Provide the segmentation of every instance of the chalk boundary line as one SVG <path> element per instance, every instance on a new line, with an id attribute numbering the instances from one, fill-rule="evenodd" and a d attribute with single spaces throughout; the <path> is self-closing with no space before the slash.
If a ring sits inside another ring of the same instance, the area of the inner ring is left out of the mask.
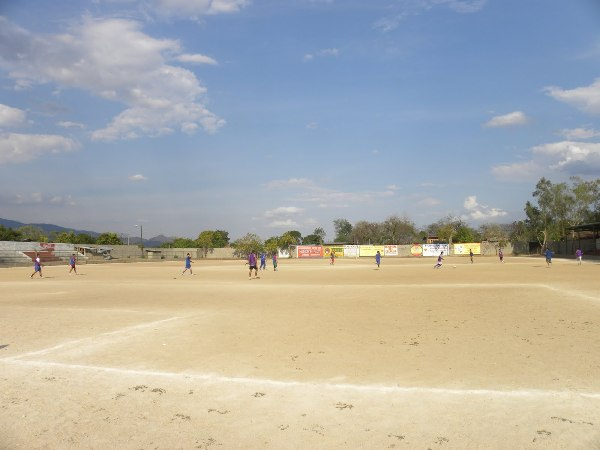
<path id="1" fill-rule="evenodd" d="M 43 349 L 0 359 L 1 363 L 26 366 L 100 372 L 111 374 L 160 377 L 164 378 L 196 380 L 212 383 L 231 383 L 255 386 L 271 386 L 287 388 L 307 388 L 327 390 L 342 390 L 360 392 L 448 395 L 456 396 L 522 398 L 573 398 L 600 399 L 600 392 L 584 392 L 569 390 L 518 389 L 512 390 L 440 388 L 432 387 L 414 387 L 371 384 L 362 384 L 274 380 L 262 378 L 239 377 L 188 372 L 171 372 L 148 370 L 128 369 L 81 364 L 70 364 L 47 361 L 23 360 L 25 358 L 47 354 L 63 349 L 84 344 L 88 341 L 94 341 L 86 348 L 91 349 L 95 346 L 109 345 L 116 341 L 122 340 L 151 328 L 170 322 L 188 318 L 193 316 L 176 316 L 156 321 L 143 323 L 96 335 L 65 342 Z M 541 287 L 559 293 L 597 301 L 599 298 L 576 292 L 563 290 L 543 284 L 514 283 L 516 284 L 502 284 L 503 287 Z M 451 286 L 457 287 L 472 286 L 474 284 L 446 284 L 430 286 L 439 288 Z M 476 284 L 478 286 L 495 288 L 497 284 Z M 102 342 L 95 342 L 101 337 L 108 337 Z"/>

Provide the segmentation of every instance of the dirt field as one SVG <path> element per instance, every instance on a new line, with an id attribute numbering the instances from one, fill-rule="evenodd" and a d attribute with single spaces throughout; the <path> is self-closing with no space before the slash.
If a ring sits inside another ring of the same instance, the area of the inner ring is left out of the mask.
<path id="1" fill-rule="evenodd" d="M 278 272 L 269 269 L 250 281 L 243 262 L 198 261 L 193 265 L 194 275 L 181 276 L 182 263 L 79 265 L 80 276 L 69 276 L 67 266 L 44 267 L 44 278 L 29 279 L 30 268 L 0 269 L 0 449 L 574 449 L 600 449 L 600 264 L 557 259 L 549 269 L 542 258 L 509 258 L 501 265 L 496 258 L 478 258 L 472 266 L 466 258 L 450 257 L 442 269 L 433 270 L 434 259 L 384 259 L 378 271 L 373 260 L 301 261 L 281 260 Z"/>

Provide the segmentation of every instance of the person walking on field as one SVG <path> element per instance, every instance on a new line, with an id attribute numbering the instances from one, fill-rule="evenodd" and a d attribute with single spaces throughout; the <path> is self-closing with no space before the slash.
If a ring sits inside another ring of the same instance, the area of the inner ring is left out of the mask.
<path id="1" fill-rule="evenodd" d="M 262 252 L 260 256 L 260 265 L 259 270 L 266 270 L 266 258 L 267 256 L 265 252 Z"/>
<path id="2" fill-rule="evenodd" d="M 471 264 L 473 264 L 474 260 L 474 254 L 472 249 L 470 249 L 470 252 L 469 252 Z"/>
<path id="3" fill-rule="evenodd" d="M 551 267 L 552 262 L 553 252 L 550 248 L 547 248 L 545 252 L 545 254 L 546 262 L 548 267 Z"/>
<path id="4" fill-rule="evenodd" d="M 257 259 L 256 253 L 252 250 L 248 256 L 248 260 L 247 263 L 249 266 L 249 281 L 252 277 L 252 270 L 254 270 L 255 274 L 255 278 L 258 278 L 258 274 Z"/>
<path id="5" fill-rule="evenodd" d="M 74 254 L 72 254 L 70 258 L 70 265 L 69 276 L 73 271 L 77 276 L 76 263 L 76 255 Z"/>
<path id="6" fill-rule="evenodd" d="M 34 262 L 34 271 L 31 275 L 30 278 L 34 278 L 32 277 L 37 273 L 39 273 L 40 278 L 43 278 L 42 271 L 42 265 L 41 260 L 38 253 L 36 251 Z"/>
<path id="7" fill-rule="evenodd" d="M 578 264 L 579 265 L 583 264 L 582 263 L 582 259 L 583 253 L 581 249 L 577 249 L 575 253 Z"/>
<path id="8" fill-rule="evenodd" d="M 278 262 L 277 255 L 277 251 L 275 251 L 272 255 L 272 261 L 274 269 L 274 271 L 277 271 L 277 266 Z"/>
<path id="9" fill-rule="evenodd" d="M 498 252 L 499 259 L 502 264 L 504 261 L 504 255 L 501 247 Z"/>
<path id="10" fill-rule="evenodd" d="M 380 251 L 377 251 L 376 255 L 375 256 L 375 261 L 377 265 L 378 270 L 380 267 L 381 260 L 381 256 Z"/>
<path id="11" fill-rule="evenodd" d="M 439 256 L 438 255 L 437 264 L 433 267 L 436 268 L 441 268 L 443 263 L 443 256 L 444 252 L 442 250 Z"/>
<path id="12" fill-rule="evenodd" d="M 191 266 L 192 262 L 190 254 L 191 253 L 187 253 L 187 255 L 185 259 L 185 267 L 182 273 L 182 275 L 185 274 L 186 271 L 189 270 L 191 276 L 192 274 L 193 276 L 192 268 Z"/>
<path id="13" fill-rule="evenodd" d="M 335 252 L 332 248 L 330 258 L 330 265 L 334 265 L 335 261 Z"/>

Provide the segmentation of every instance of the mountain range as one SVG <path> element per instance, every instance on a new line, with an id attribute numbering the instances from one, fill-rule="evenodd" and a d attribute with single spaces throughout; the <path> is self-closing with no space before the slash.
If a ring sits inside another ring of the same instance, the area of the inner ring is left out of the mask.
<path id="1" fill-rule="evenodd" d="M 95 238 L 99 236 L 101 233 L 94 231 L 84 230 L 80 230 L 64 227 L 58 225 L 42 223 L 24 223 L 12 220 L 0 218 L 0 224 L 6 228 L 17 229 L 24 226 L 33 226 L 42 229 L 47 234 L 54 232 L 60 233 L 61 232 L 73 232 L 76 234 L 86 234 Z M 157 247 L 166 242 L 172 242 L 175 238 L 159 235 L 148 239 L 143 239 L 144 246 L 149 247 Z M 124 243 L 135 244 L 140 244 L 140 238 L 138 237 L 131 236 L 127 238 L 121 237 L 121 238 Z"/>

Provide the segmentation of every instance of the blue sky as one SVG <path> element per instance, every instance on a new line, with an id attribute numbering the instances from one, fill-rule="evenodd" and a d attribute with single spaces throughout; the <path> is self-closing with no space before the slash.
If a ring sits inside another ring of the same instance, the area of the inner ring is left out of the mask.
<path id="1" fill-rule="evenodd" d="M 266 238 L 294 229 L 307 236 L 319 225 L 333 239 L 333 219 L 381 221 L 391 215 L 406 216 L 421 227 L 453 214 L 475 227 L 485 223 L 507 223 L 524 218 L 523 208 L 541 175 L 559 183 L 575 176 L 600 178 L 600 4 L 593 0 L 343 0 L 56 0 L 0 3 L 0 217 L 27 222 L 47 222 L 75 228 L 137 235 L 136 223 L 144 225 L 144 237 L 162 234 L 195 238 L 202 229 L 224 229 L 235 239 L 250 231 Z"/>

